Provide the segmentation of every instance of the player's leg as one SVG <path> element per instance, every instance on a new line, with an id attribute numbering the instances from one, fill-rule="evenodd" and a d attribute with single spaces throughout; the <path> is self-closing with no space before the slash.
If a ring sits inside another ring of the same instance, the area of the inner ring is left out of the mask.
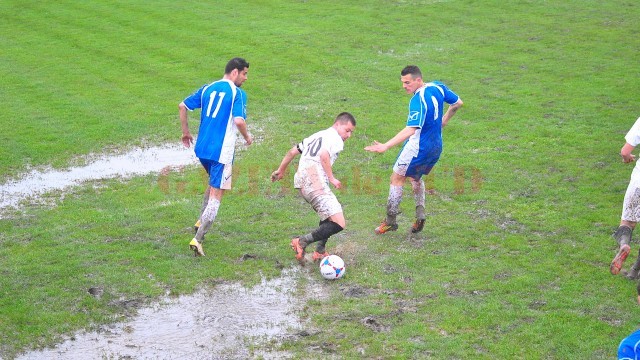
<path id="1" fill-rule="evenodd" d="M 210 195 L 209 200 L 201 216 L 201 225 L 196 233 L 195 237 L 198 241 L 202 242 L 206 233 L 208 232 L 211 226 L 215 220 L 225 190 L 212 187 L 210 187 Z"/>
<path id="2" fill-rule="evenodd" d="M 199 228 L 201 225 L 201 218 L 204 211 L 209 201 L 211 190 L 211 186 L 207 184 L 207 186 L 204 192 L 202 205 L 199 213 L 199 217 L 197 221 L 194 225 L 194 232 L 197 233 Z"/>
<path id="3" fill-rule="evenodd" d="M 422 231 L 426 219 L 425 212 L 425 186 L 424 182 L 422 178 L 416 179 L 410 177 L 416 205 L 416 219 L 412 227 L 411 232 L 416 233 Z"/>
<path id="4" fill-rule="evenodd" d="M 640 279 L 640 249 L 637 256 L 637 257 L 634 263 L 630 268 L 626 275 L 627 278 L 631 280 L 636 280 Z"/>
<path id="5" fill-rule="evenodd" d="M 302 189 L 301 194 L 310 204 L 322 220 L 320 222 L 318 228 L 309 233 L 296 238 L 292 239 L 291 246 L 296 254 L 296 258 L 299 262 L 303 260 L 306 246 L 315 242 L 321 242 L 320 250 L 324 251 L 318 252 L 318 248 L 315 249 L 319 254 L 313 254 L 317 257 L 326 252 L 325 247 L 328 240 L 331 236 L 341 231 L 345 228 L 346 224 L 341 205 L 333 193 L 325 188 L 321 191 L 307 193 Z"/>
<path id="6" fill-rule="evenodd" d="M 406 177 L 396 172 L 394 167 L 390 180 L 389 194 L 388 194 L 386 210 L 386 216 L 383 222 L 374 230 L 378 234 L 383 234 L 389 231 L 395 231 L 398 227 L 396 218 L 400 211 L 399 209 L 403 194 L 403 186 L 406 180 Z"/>
<path id="7" fill-rule="evenodd" d="M 190 243 L 190 247 L 194 252 L 196 256 L 204 256 L 202 245 L 204 237 L 211 227 L 216 218 L 224 191 L 231 188 L 231 180 L 232 168 L 230 164 L 223 164 L 213 161 L 208 162 L 210 178 L 209 183 L 210 187 L 210 191 L 207 203 L 200 218 L 200 225 L 195 236 Z"/>
<path id="8" fill-rule="evenodd" d="M 328 238 L 324 238 L 326 239 L 320 239 L 316 241 L 316 249 L 313 254 L 312 256 L 313 262 L 318 261 L 325 257 L 329 255 L 326 251 L 326 244 L 328 240 Z M 328 219 L 324 219 L 319 222 L 319 227 L 323 225 L 324 222 L 331 221 Z"/>
<path id="9" fill-rule="evenodd" d="M 319 261 L 330 254 L 326 250 L 326 244 L 329 238 L 325 238 L 317 241 L 316 249 L 314 252 L 312 257 L 313 261 Z M 339 225 L 341 228 L 329 236 L 334 235 L 334 234 L 343 230 L 346 228 L 346 221 L 342 212 L 339 212 L 320 222 L 321 227 L 323 222 L 332 222 Z"/>
<path id="10" fill-rule="evenodd" d="M 312 259 L 315 263 L 323 259 L 324 257 L 329 256 L 329 254 L 326 250 L 326 244 L 328 240 L 329 239 L 324 239 L 317 242 L 316 249 L 313 253 L 312 255 Z"/>
<path id="11" fill-rule="evenodd" d="M 387 201 L 387 206 L 386 219 L 374 230 L 378 234 L 383 234 L 389 231 L 395 231 L 398 227 L 396 218 L 400 211 L 399 207 L 402 200 L 403 192 L 403 187 L 407 177 L 415 177 L 419 180 L 422 163 L 422 158 L 416 157 L 420 154 L 417 145 L 413 146 L 404 145 L 398 156 L 393 167 L 393 171 L 391 175 L 389 193 Z"/>
<path id="12" fill-rule="evenodd" d="M 619 246 L 619 250 L 612 261 L 610 265 L 610 272 L 615 275 L 619 273 L 622 268 L 624 262 L 628 256 L 631 250 L 630 245 L 632 233 L 633 229 L 629 227 L 621 224 L 613 235 Z"/>
<path id="13" fill-rule="evenodd" d="M 621 271 L 623 264 L 631 250 L 631 246 L 632 233 L 636 223 L 640 220 L 640 174 L 634 170 L 628 187 L 624 197 L 622 214 L 620 224 L 613 236 L 618 245 L 618 251 L 611 263 L 610 268 L 610 272 L 615 275 Z"/>
<path id="14" fill-rule="evenodd" d="M 439 159 L 440 153 L 440 148 L 435 148 L 428 152 L 419 155 L 409 166 L 405 175 L 411 180 L 412 188 L 416 205 L 416 218 L 412 226 L 411 231 L 413 233 L 417 233 L 423 230 L 426 218 L 425 213 L 425 201 L 426 193 L 424 181 L 422 180 L 422 176 L 429 175 L 431 171 Z"/>
<path id="15" fill-rule="evenodd" d="M 209 198 L 210 194 L 210 186 L 207 180 L 207 185 L 204 192 L 203 197 L 203 201 L 199 213 L 198 219 L 194 225 L 194 232 L 197 233 L 198 229 L 201 225 L 201 217 L 204 210 L 208 203 Z M 206 160 L 200 160 L 202 166 L 206 173 L 208 180 L 210 177 L 210 163 Z"/>
<path id="16" fill-rule="evenodd" d="M 636 222 L 624 220 L 622 220 L 619 227 L 613 235 L 619 245 L 619 249 L 612 263 L 612 267 L 619 262 L 619 267 L 621 268 L 625 258 L 624 254 L 626 247 L 624 244 L 628 245 L 629 249 L 627 253 L 630 253 L 630 246 L 632 239 L 632 233 L 636 226 Z M 627 278 L 633 280 L 640 279 L 640 248 L 635 262 L 631 266 L 626 275 Z"/>

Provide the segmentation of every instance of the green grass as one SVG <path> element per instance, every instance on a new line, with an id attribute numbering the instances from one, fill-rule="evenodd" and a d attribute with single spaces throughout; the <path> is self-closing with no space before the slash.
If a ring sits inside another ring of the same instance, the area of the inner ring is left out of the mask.
<path id="1" fill-rule="evenodd" d="M 211 256 L 195 260 L 185 248 L 201 199 L 203 180 L 199 168 L 84 186 L 63 197 L 48 195 L 57 206 L 29 207 L 0 222 L 0 356 L 7 359 L 29 349 L 53 344 L 60 336 L 128 316 L 131 302 L 142 305 L 168 292 L 177 296 L 222 279 L 253 284 L 263 275 L 277 276 L 281 266 L 295 266 L 287 238 L 311 230 L 318 219 L 290 188 L 292 173 L 284 184 L 269 184 L 268 176 L 291 145 L 315 131 L 327 127 L 338 112 L 351 111 L 359 123 L 334 169 L 347 188 L 339 193 L 349 227 L 328 244 L 347 260 L 347 278 L 333 284 L 330 299 L 310 302 L 303 314 L 319 326 L 307 335 L 281 345 L 298 358 L 329 356 L 350 358 L 613 359 L 619 340 L 637 328 L 634 283 L 607 273 L 616 246 L 610 236 L 619 221 L 623 195 L 633 166 L 622 165 L 618 154 L 626 132 L 638 116 L 639 5 L 631 1 L 502 2 L 498 1 L 302 1 L 216 2 L 216 7 L 194 2 L 146 2 L 10 1 L 0 2 L 0 105 L 0 183 L 43 165 L 64 168 L 82 161 L 86 154 L 119 152 L 132 147 L 180 141 L 177 103 L 202 84 L 219 78 L 228 58 L 243 55 L 252 65 L 244 87 L 249 95 L 249 129 L 259 141 L 238 156 L 235 189 L 226 198 L 205 247 Z M 376 238 L 372 230 L 383 216 L 391 166 L 398 148 L 380 156 L 362 151 L 373 140 L 386 141 L 404 126 L 408 99 L 399 82 L 399 71 L 407 64 L 419 64 L 428 79 L 444 80 L 466 103 L 444 131 L 445 151 L 429 182 L 438 192 L 427 197 L 428 220 L 424 232 L 408 240 L 406 231 L 412 220 L 413 201 L 407 188 L 398 232 Z M 105 288 L 99 300 L 86 292 L 93 285 Z M 237 262 L 244 253 L 260 254 L 256 260 Z"/>

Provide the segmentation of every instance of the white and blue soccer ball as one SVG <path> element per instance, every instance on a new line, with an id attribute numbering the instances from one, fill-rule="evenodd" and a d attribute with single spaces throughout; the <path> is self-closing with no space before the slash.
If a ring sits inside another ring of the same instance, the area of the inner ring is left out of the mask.
<path id="1" fill-rule="evenodd" d="M 336 255 L 330 255 L 323 258 L 320 262 L 319 266 L 321 275 L 326 279 L 331 280 L 338 279 L 344 276 L 345 272 L 345 264 L 342 258 Z"/>

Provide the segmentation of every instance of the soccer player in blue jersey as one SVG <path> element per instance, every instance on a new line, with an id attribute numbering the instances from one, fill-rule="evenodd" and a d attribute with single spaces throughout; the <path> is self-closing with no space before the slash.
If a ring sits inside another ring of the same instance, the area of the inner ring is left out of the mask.
<path id="1" fill-rule="evenodd" d="M 186 147 L 190 147 L 194 140 L 189 130 L 188 121 L 188 112 L 201 108 L 199 129 L 194 151 L 209 176 L 209 183 L 205 192 L 199 218 L 195 225 L 196 234 L 189 244 L 190 249 L 194 251 L 195 256 L 205 256 L 202 245 L 205 235 L 210 228 L 216 217 L 224 191 L 231 188 L 232 165 L 234 156 L 237 131 L 241 134 L 248 145 L 252 144 L 252 138 L 247 129 L 246 116 L 247 95 L 240 87 L 247 79 L 249 64 L 244 58 L 232 58 L 225 67 L 225 73 L 222 79 L 204 85 L 179 104 L 179 113 L 182 130 L 182 142 Z"/>
<path id="2" fill-rule="evenodd" d="M 403 186 L 408 177 L 411 181 L 416 203 L 416 219 L 411 230 L 415 234 L 423 229 L 425 218 L 424 208 L 425 202 L 425 186 L 421 176 L 429 174 L 439 159 L 442 151 L 442 129 L 449 121 L 463 104 L 459 96 L 441 82 L 424 83 L 421 71 L 417 66 L 408 65 L 401 72 L 401 81 L 406 92 L 412 95 L 409 105 L 409 112 L 405 128 L 385 143 L 374 141 L 373 145 L 365 147 L 366 151 L 382 153 L 399 144 L 404 143 L 393 167 L 387 204 L 387 214 L 385 220 L 374 230 L 378 235 L 390 231 L 395 231 L 398 227 L 396 220 L 402 198 Z M 444 113 L 444 103 L 450 104 Z"/>

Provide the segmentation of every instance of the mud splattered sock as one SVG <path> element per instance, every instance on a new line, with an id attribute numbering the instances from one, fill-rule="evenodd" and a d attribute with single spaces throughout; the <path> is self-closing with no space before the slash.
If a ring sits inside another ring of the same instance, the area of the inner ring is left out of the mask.
<path id="1" fill-rule="evenodd" d="M 202 242 L 206 233 L 208 232 L 211 226 L 215 220 L 220 205 L 220 201 L 214 198 L 210 199 L 210 200 L 201 217 L 201 225 L 199 228 L 195 237 L 199 242 Z"/>
<path id="2" fill-rule="evenodd" d="M 323 240 L 319 240 L 317 245 L 316 248 L 316 252 L 320 253 L 321 254 L 325 252 L 326 250 L 326 244 L 328 240 L 329 239 L 321 239 Z"/>
<path id="3" fill-rule="evenodd" d="M 200 216 L 202 216 L 202 215 L 209 203 L 209 201 L 211 190 L 211 188 L 212 187 L 208 186 L 204 193 L 203 198 L 203 200 L 200 211 Z"/>
<path id="4" fill-rule="evenodd" d="M 391 225 L 396 224 L 396 217 L 399 212 L 399 206 L 402 199 L 403 191 L 402 186 L 397 186 L 391 185 L 389 190 L 389 194 L 387 204 L 387 209 L 386 224 Z"/>
<path id="5" fill-rule="evenodd" d="M 613 235 L 614 239 L 616 240 L 619 246 L 621 246 L 625 244 L 630 244 L 633 230 L 629 227 L 621 224 Z"/>
<path id="6" fill-rule="evenodd" d="M 307 245 L 315 241 L 313 239 L 312 233 L 309 233 L 305 235 L 299 237 L 299 244 L 304 248 L 302 249 L 306 248 Z"/>
<path id="7" fill-rule="evenodd" d="M 420 180 L 411 182 L 412 184 L 413 191 L 416 207 L 416 213 L 418 219 L 424 219 L 425 193 L 425 186 L 424 182 L 421 178 Z M 419 207 L 421 210 L 421 212 L 418 216 L 418 211 Z"/>

